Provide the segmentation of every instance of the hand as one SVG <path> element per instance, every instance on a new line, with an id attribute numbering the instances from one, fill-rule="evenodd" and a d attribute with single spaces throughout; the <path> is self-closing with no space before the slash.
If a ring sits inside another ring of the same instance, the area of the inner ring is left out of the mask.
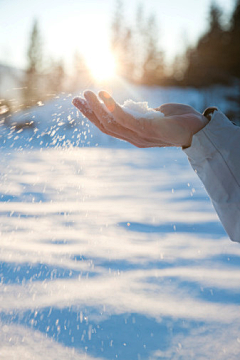
<path id="1" fill-rule="evenodd" d="M 136 118 L 128 113 L 119 105 L 115 101 L 107 92 L 102 91 L 98 94 L 103 103 L 101 103 L 96 95 L 91 91 L 85 91 L 84 98 L 77 97 L 73 99 L 73 105 L 77 107 L 82 113 L 85 116 L 105 134 L 124 140 L 140 148 L 155 147 L 173 146 L 190 147 L 192 140 L 192 136 L 204 127 L 208 123 L 208 119 L 190 106 L 174 103 L 164 104 L 154 110 L 164 113 L 164 118 L 159 113 L 159 119 L 152 119 L 140 118 Z"/>

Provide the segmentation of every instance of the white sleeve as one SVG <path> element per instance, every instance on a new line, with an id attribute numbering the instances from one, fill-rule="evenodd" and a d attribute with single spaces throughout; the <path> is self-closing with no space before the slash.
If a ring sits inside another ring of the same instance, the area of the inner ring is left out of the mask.
<path id="1" fill-rule="evenodd" d="M 227 117 L 221 111 L 214 111 L 210 122 L 201 130 L 193 136 L 192 145 L 188 148 L 183 150 L 187 155 L 190 163 L 192 167 L 198 175 L 205 187 L 210 197 L 214 207 L 230 239 L 234 241 L 240 242 L 240 127 L 233 125 Z"/>

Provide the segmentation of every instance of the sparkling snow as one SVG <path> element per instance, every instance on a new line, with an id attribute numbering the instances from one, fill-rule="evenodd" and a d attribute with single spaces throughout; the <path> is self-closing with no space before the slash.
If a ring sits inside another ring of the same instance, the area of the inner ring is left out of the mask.
<path id="1" fill-rule="evenodd" d="M 157 111 L 153 109 L 148 106 L 148 102 L 136 102 L 132 100 L 128 100 L 126 101 L 125 101 L 122 107 L 124 111 L 125 111 L 133 116 L 137 118 L 142 117 L 146 118 L 147 119 L 159 119 L 159 118 L 164 116 L 164 114 L 159 111 Z"/>

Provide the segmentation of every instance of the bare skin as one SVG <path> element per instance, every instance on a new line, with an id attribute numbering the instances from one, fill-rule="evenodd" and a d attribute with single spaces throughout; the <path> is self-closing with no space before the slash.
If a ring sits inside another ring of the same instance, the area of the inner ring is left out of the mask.
<path id="1" fill-rule="evenodd" d="M 77 107 L 82 113 L 86 117 L 104 133 L 111 136 L 124 140 L 140 148 L 155 147 L 164 147 L 179 146 L 185 148 L 191 146 L 192 138 L 195 134 L 207 125 L 208 119 L 200 113 L 190 106 L 181 104 L 173 103 L 165 104 L 155 109 L 164 114 L 164 117 L 159 116 L 159 119 L 154 119 L 136 118 L 124 111 L 106 91 L 102 91 L 98 94 L 99 98 L 91 91 L 85 91 L 84 98 L 77 97 L 73 99 L 73 105 Z"/>

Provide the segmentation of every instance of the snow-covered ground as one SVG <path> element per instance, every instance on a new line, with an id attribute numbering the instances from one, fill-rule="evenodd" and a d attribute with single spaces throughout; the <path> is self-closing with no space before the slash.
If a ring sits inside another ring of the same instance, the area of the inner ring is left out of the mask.
<path id="1" fill-rule="evenodd" d="M 64 96 L 12 120 L 12 125 L 1 127 L 1 145 L 0 248 L 0 359 L 69 359 L 104 360 L 217 359 L 240 359 L 240 246 L 228 239 L 196 174 L 192 171 L 184 154 L 180 149 L 154 149 L 140 150 L 121 142 L 102 135 L 79 116 L 71 105 L 71 96 Z M 128 96 L 137 101 L 147 100 L 152 107 L 171 101 L 190 103 L 200 110 L 213 102 L 204 103 L 206 94 L 191 90 L 131 88 Z M 14 129 L 14 123 L 34 117 L 35 127 Z M 124 90 L 114 95 L 121 103 L 124 99 Z M 212 95 L 214 104 L 226 106 L 222 96 L 221 105 Z"/>

